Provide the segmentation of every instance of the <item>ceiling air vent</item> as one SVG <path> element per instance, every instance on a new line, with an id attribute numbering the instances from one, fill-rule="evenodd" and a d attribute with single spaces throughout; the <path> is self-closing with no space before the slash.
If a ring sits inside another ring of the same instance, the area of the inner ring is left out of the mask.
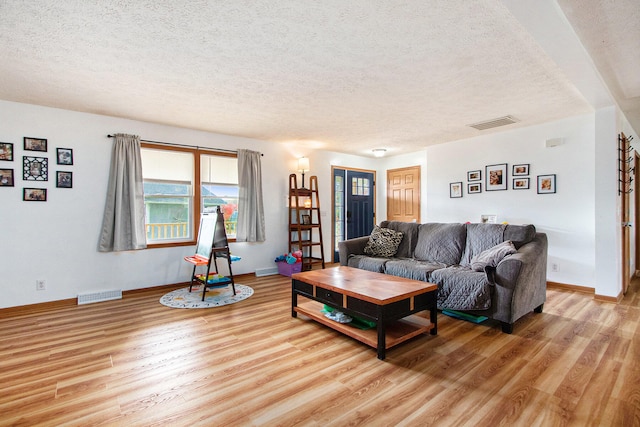
<path id="1" fill-rule="evenodd" d="M 512 124 L 517 122 L 518 120 L 511 116 L 506 116 L 490 120 L 469 125 L 468 126 L 472 127 L 478 130 L 484 130 L 501 126 Z"/>

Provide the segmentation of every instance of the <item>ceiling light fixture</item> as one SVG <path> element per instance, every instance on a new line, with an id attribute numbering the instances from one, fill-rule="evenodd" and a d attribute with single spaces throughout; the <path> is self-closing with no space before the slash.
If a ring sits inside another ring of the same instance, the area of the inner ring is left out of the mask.
<path id="1" fill-rule="evenodd" d="M 375 157 L 383 157 L 386 153 L 387 150 L 383 148 L 376 148 L 378 149 L 373 149 L 372 151 Z"/>

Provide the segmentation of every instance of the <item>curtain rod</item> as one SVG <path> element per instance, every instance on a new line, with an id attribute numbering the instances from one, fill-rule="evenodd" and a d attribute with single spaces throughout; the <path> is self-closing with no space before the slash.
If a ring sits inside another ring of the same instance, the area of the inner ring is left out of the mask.
<path id="1" fill-rule="evenodd" d="M 225 152 L 237 154 L 237 150 L 222 149 L 218 148 L 203 147 L 184 144 L 173 143 L 141 139 L 140 141 L 143 142 L 158 144 L 170 146 L 184 147 L 188 148 L 203 149 Z M 112 138 L 115 136 L 108 133 L 107 138 Z M 264 153 L 260 153 L 261 156 L 264 156 Z"/>

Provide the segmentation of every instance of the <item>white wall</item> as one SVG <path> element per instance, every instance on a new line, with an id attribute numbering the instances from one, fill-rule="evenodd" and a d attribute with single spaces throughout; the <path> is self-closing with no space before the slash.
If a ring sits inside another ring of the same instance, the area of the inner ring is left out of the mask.
<path id="1" fill-rule="evenodd" d="M 504 221 L 514 224 L 533 223 L 538 230 L 547 233 L 549 240 L 549 263 L 548 280 L 563 283 L 595 288 L 605 295 L 614 295 L 613 290 L 596 288 L 594 164 L 595 160 L 594 115 L 585 115 L 560 121 L 432 146 L 424 152 L 385 159 L 384 167 L 389 169 L 415 165 L 422 165 L 422 222 L 479 222 L 481 214 L 497 214 L 499 223 Z M 487 191 L 485 181 L 485 165 L 508 163 L 508 191 Z M 512 190 L 512 164 L 530 163 L 530 190 Z M 557 174 L 557 194 L 538 195 L 536 189 L 536 175 Z M 467 171 L 482 169 L 482 194 L 467 194 Z M 449 198 L 449 182 L 463 182 L 463 198 L 455 199 Z M 545 140 L 563 137 L 563 145 L 545 149 Z M 550 272 L 552 263 L 558 263 L 559 272 Z"/>
<path id="2" fill-rule="evenodd" d="M 267 235 L 266 243 L 232 243 L 232 252 L 243 259 L 234 265 L 234 274 L 241 274 L 275 266 L 272 259 L 287 250 L 287 202 L 288 174 L 296 171 L 297 158 L 305 155 L 310 158 L 311 172 L 319 178 L 326 261 L 331 258 L 331 165 L 377 170 L 377 223 L 386 218 L 386 170 L 417 165 L 422 167 L 421 198 L 422 222 L 478 221 L 481 214 L 491 213 L 510 223 L 531 223 L 549 236 L 549 264 L 558 263 L 559 272 L 548 271 L 548 280 L 595 288 L 598 295 L 617 296 L 619 292 L 619 239 L 617 232 L 616 174 L 610 163 L 616 159 L 615 133 L 626 126 L 614 109 L 601 109 L 594 114 L 430 147 L 416 153 L 378 159 L 340 154 L 298 144 L 279 144 L 122 119 L 29 105 L 0 101 L 0 114 L 3 120 L 0 141 L 14 143 L 14 162 L 0 162 L 0 168 L 13 168 L 16 175 L 15 187 L 0 187 L 0 257 L 2 269 L 0 285 L 4 295 L 0 308 L 71 298 L 82 292 L 110 289 L 134 289 L 187 281 L 191 271 L 182 258 L 192 253 L 194 247 L 180 247 L 107 254 L 97 252 L 97 242 L 103 214 L 112 143 L 105 135 L 117 132 L 138 134 L 144 139 L 226 149 L 246 148 L 263 152 L 263 179 Z M 49 142 L 50 180 L 37 185 L 21 179 L 22 156 L 26 154 L 22 149 L 23 136 L 47 138 Z M 498 163 L 509 164 L 509 191 L 485 192 L 484 166 Z M 511 190 L 511 166 L 518 163 L 530 163 L 531 189 L 522 191 Z M 536 174 L 557 174 L 558 194 L 536 195 Z M 483 193 L 469 195 L 466 191 L 466 172 L 477 168 L 483 171 Z M 22 201 L 22 188 L 26 186 L 49 188 L 49 200 L 45 203 Z M 53 178 L 56 170 L 71 170 L 74 174 L 73 189 L 57 189 Z M 74 166 L 55 166 L 56 147 L 73 148 Z M 464 198 L 449 199 L 449 182 L 464 182 Z M 563 145 L 546 149 L 544 143 L 549 138 L 564 138 Z M 47 280 L 47 291 L 36 291 L 34 282 L 39 279 Z"/>
<path id="3" fill-rule="evenodd" d="M 283 204 L 272 202 L 285 200 L 288 182 L 287 164 L 294 162 L 291 154 L 282 145 L 253 140 L 128 120 L 43 107 L 0 101 L 0 113 L 3 125 L 0 130 L 0 141 L 14 143 L 14 162 L 0 162 L 0 168 L 14 168 L 15 187 L 0 187 L 0 261 L 2 268 L 0 287 L 3 293 L 0 308 L 73 298 L 79 293 L 98 290 L 119 289 L 127 290 L 183 282 L 190 278 L 190 268 L 182 258 L 193 253 L 194 247 L 190 246 L 116 253 L 98 253 L 97 248 L 104 207 L 112 144 L 107 135 L 119 132 L 137 134 L 143 139 L 179 143 L 206 147 L 231 149 L 244 148 L 263 152 L 263 184 L 267 238 L 266 243 L 231 243 L 233 254 L 243 258 L 232 266 L 235 274 L 252 272 L 260 268 L 274 267 L 273 259 L 287 249 L 285 209 Z M 22 155 L 40 155 L 22 151 L 23 136 L 48 138 L 48 152 L 41 154 L 49 159 L 49 181 L 41 183 L 22 180 Z M 22 187 L 48 188 L 47 203 L 22 201 Z M 55 173 L 58 169 L 73 171 L 73 189 L 55 189 Z M 74 166 L 55 165 L 55 151 L 57 147 L 73 149 Z M 36 291 L 35 281 L 39 279 L 46 280 L 47 291 Z"/>

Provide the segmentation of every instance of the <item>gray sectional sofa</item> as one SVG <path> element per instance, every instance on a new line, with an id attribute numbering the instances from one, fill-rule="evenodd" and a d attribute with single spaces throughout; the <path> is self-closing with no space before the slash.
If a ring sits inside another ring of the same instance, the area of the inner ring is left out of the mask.
<path id="1" fill-rule="evenodd" d="M 541 313 L 546 297 L 546 279 L 548 242 L 546 234 L 537 232 L 533 225 L 436 223 L 419 224 L 394 221 L 384 221 L 368 236 L 347 240 L 339 243 L 340 264 L 356 268 L 436 283 L 438 287 L 438 308 L 455 310 L 488 317 L 501 322 L 504 333 L 512 333 L 514 322 L 531 311 Z"/>

